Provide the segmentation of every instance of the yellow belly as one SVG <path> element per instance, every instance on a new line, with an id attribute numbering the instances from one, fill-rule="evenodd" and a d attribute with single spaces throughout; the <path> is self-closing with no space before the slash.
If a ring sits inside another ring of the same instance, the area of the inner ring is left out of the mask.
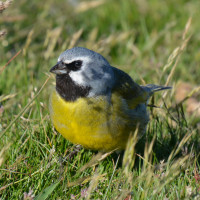
<path id="1" fill-rule="evenodd" d="M 134 128 L 130 117 L 128 113 L 128 107 L 124 101 L 117 95 L 113 95 L 110 102 L 103 96 L 96 98 L 80 98 L 74 102 L 67 102 L 59 96 L 55 89 L 51 96 L 50 101 L 50 113 L 51 119 L 57 131 L 63 135 L 67 139 L 73 143 L 80 144 L 84 147 L 91 149 L 107 151 L 112 150 L 117 148 L 124 149 L 130 132 Z"/>

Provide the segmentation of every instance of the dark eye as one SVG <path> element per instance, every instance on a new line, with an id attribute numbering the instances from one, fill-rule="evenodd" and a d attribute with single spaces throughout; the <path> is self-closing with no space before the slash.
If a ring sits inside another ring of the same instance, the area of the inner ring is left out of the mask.
<path id="1" fill-rule="evenodd" d="M 74 65 L 76 68 L 80 68 L 82 65 L 82 61 L 78 60 L 79 61 L 74 61 Z"/>
<path id="2" fill-rule="evenodd" d="M 75 61 L 74 61 L 68 64 L 66 64 L 67 69 L 73 71 L 77 71 L 81 68 L 82 64 L 82 61 L 81 60 L 77 60 Z"/>

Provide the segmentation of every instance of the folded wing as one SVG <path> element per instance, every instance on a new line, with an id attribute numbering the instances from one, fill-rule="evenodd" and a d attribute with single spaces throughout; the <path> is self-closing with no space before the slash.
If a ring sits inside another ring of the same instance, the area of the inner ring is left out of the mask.
<path id="1" fill-rule="evenodd" d="M 117 68 L 113 67 L 113 69 L 115 77 L 115 83 L 112 92 L 116 92 L 126 100 L 130 108 L 130 109 L 134 109 L 137 105 L 142 103 L 146 103 L 151 95 L 155 92 L 162 90 L 169 89 L 171 89 L 171 87 L 159 86 L 151 84 L 145 86 L 141 86 L 134 82 L 130 76 L 124 72 Z"/>

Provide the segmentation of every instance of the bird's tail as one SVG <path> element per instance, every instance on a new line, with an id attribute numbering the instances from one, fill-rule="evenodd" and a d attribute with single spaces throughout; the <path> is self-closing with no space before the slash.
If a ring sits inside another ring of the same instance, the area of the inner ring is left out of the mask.
<path id="1" fill-rule="evenodd" d="M 141 86 L 145 91 L 149 93 L 149 97 L 150 96 L 155 92 L 168 89 L 171 89 L 173 87 L 165 86 L 160 86 L 152 84 L 149 84 L 145 86 Z"/>

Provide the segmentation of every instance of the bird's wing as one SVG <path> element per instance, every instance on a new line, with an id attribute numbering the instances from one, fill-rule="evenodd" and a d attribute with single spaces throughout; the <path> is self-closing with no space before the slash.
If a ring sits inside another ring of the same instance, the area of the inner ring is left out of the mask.
<path id="1" fill-rule="evenodd" d="M 143 89 L 141 86 L 134 82 L 130 76 L 124 72 L 114 67 L 113 68 L 115 78 L 115 82 L 112 92 L 119 94 L 122 98 L 126 100 L 130 108 L 133 109 L 139 104 L 142 103 L 146 103 L 149 97 L 149 92 Z"/>

